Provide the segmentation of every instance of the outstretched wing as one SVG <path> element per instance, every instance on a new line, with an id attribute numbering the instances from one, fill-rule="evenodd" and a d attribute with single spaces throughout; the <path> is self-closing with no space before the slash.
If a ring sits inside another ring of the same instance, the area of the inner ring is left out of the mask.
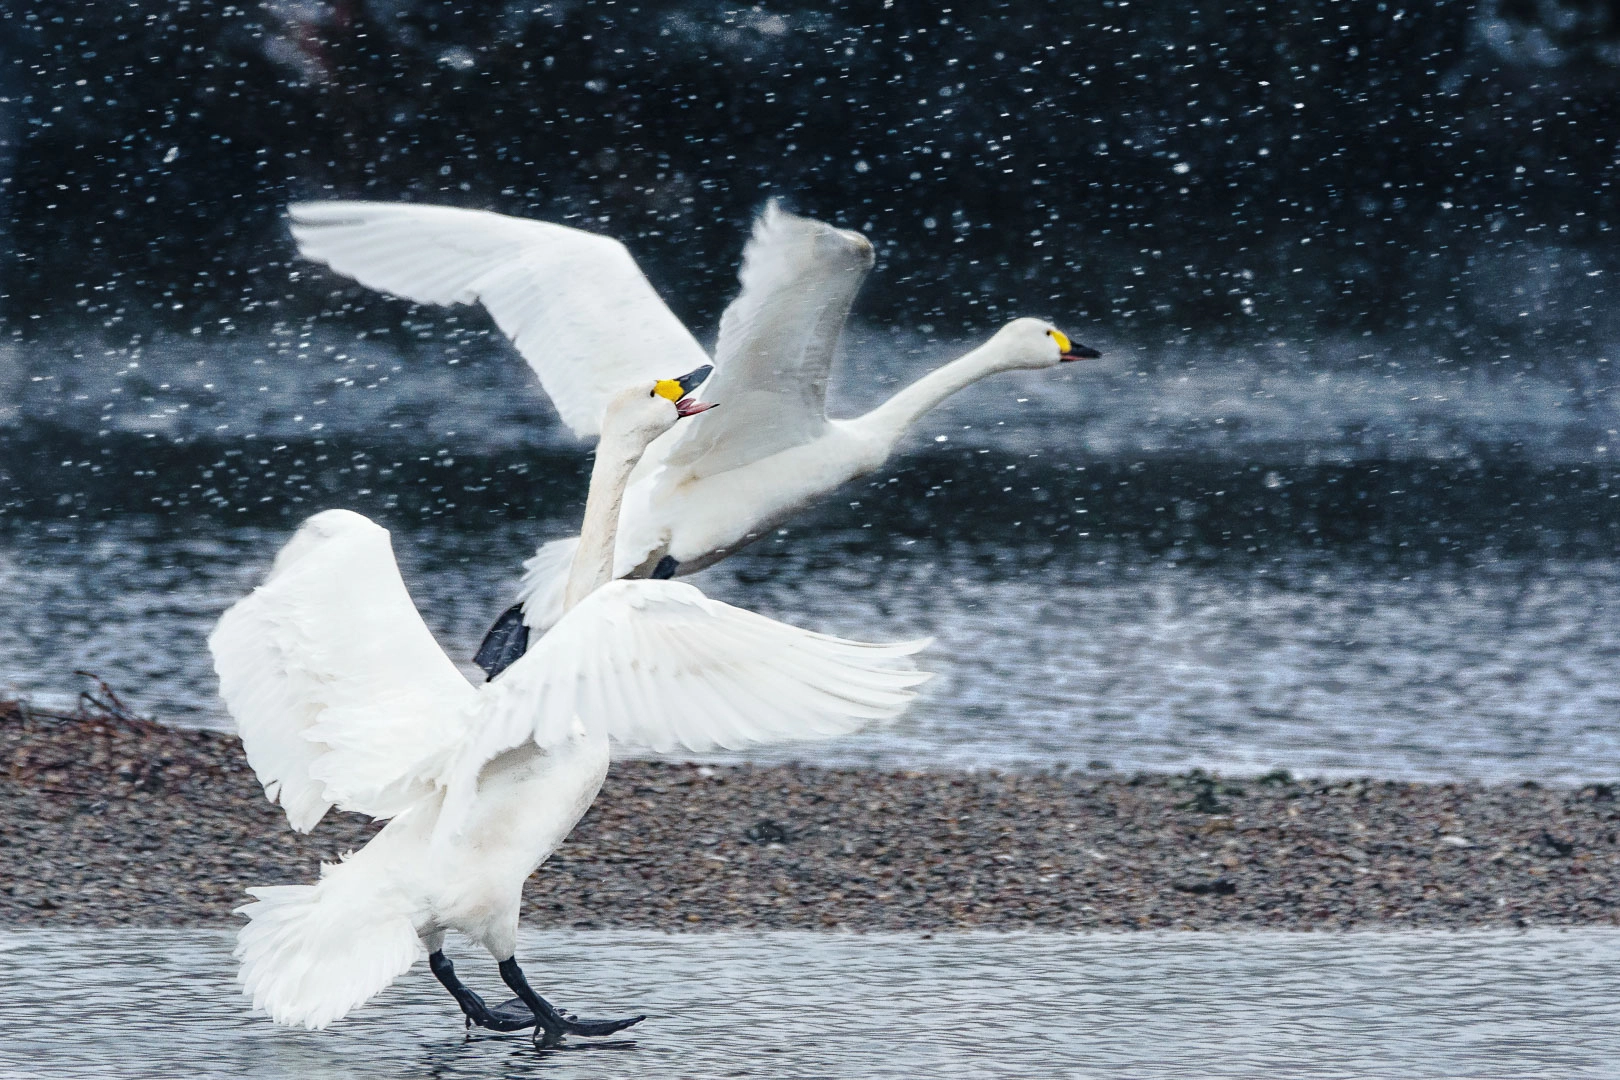
<path id="1" fill-rule="evenodd" d="M 272 802 L 280 801 L 294 830 L 309 832 L 332 805 L 378 817 L 390 816 L 427 791 L 465 727 L 465 718 L 478 693 L 438 646 L 411 601 L 395 563 L 387 531 L 359 514 L 336 509 L 311 517 L 280 552 L 265 583 L 226 612 L 209 638 L 224 701 L 237 724 L 247 758 Z"/>
<path id="2" fill-rule="evenodd" d="M 372 288 L 424 304 L 482 304 L 534 370 L 565 423 L 579 436 L 597 435 L 607 401 L 619 390 L 691 370 L 708 362 L 705 351 L 659 297 L 624 246 L 614 239 L 551 223 L 443 206 L 326 200 L 291 204 L 292 234 L 303 255 Z"/>
<path id="3" fill-rule="evenodd" d="M 480 694 L 473 730 L 445 777 L 447 794 L 439 829 L 456 831 L 475 792 L 478 772 L 493 756 L 531 740 L 544 748 L 567 738 L 576 718 L 589 729 L 604 731 L 620 742 L 665 751 L 681 747 L 694 752 L 838 736 L 900 715 L 929 674 L 917 671 L 911 657 L 928 644 L 927 640 L 872 645 L 810 632 L 705 597 L 696 587 L 674 581 L 622 580 L 602 586 L 563 617 L 543 639 Z"/>
<path id="4" fill-rule="evenodd" d="M 722 315 L 714 371 L 699 396 L 723 406 L 694 419 L 664 461 L 704 476 L 729 470 L 814 439 L 826 430 L 826 385 L 837 345 L 855 297 L 874 261 L 872 246 L 861 234 L 785 212 L 773 200 L 759 217 L 743 254 L 740 293 Z"/>

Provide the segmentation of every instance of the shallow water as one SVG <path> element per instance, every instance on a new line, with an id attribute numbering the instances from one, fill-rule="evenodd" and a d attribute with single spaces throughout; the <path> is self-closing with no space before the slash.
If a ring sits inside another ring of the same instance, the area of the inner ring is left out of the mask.
<path id="1" fill-rule="evenodd" d="M 821 630 L 874 638 L 934 635 L 926 666 L 939 673 L 912 714 L 886 729 L 830 742 L 756 752 L 753 758 L 896 766 L 1027 767 L 1105 762 L 1117 768 L 1358 773 L 1390 777 L 1595 780 L 1620 776 L 1620 621 L 1620 565 L 1587 559 L 1528 558 L 1475 566 L 1395 567 L 1306 556 L 1232 566 L 1061 556 L 1033 545 L 999 544 L 990 556 L 965 545 L 884 537 L 856 528 L 777 537 L 693 579 L 711 595 Z M 76 667 L 107 677 L 136 710 L 191 724 L 226 726 L 204 642 L 217 614 L 256 583 L 286 531 L 265 527 L 169 529 L 118 522 L 95 527 L 58 523 L 0 534 L 0 681 L 59 703 Z M 485 568 L 515 564 L 536 531 L 512 524 L 485 531 L 395 527 L 395 545 L 413 595 L 451 656 L 469 658 L 512 581 Z"/>
<path id="2" fill-rule="evenodd" d="M 643 1010 L 650 1018 L 611 1047 L 537 1054 L 523 1036 L 464 1036 L 458 1013 L 421 964 L 378 999 L 324 1033 L 286 1030 L 251 1015 L 233 983 L 228 931 L 17 931 L 1 934 L 0 1075 L 8 1077 L 366 1077 L 461 1076 L 772 1077 L 1357 1077 L 1610 1077 L 1620 1042 L 1613 1020 L 1620 975 L 1620 932 L 1589 930 L 1522 933 L 1209 934 L 915 935 L 548 933 L 526 935 L 519 953 L 538 989 L 586 1015 Z M 492 965 L 451 944 L 473 986 L 494 992 Z"/>
<path id="3" fill-rule="evenodd" d="M 1361 340 L 1207 353 L 1188 345 L 1143 350 L 1103 341 L 1109 360 L 987 380 L 927 417 L 898 459 L 695 580 L 714 596 L 825 631 L 876 639 L 926 634 L 938 640 L 925 663 L 940 673 L 915 711 L 888 730 L 753 757 L 904 766 L 1050 766 L 1354 773 L 1416 778 L 1609 780 L 1620 773 L 1620 469 L 1609 465 L 1620 400 L 1566 356 L 1535 372 L 1448 364 L 1405 345 Z M 469 658 L 536 543 L 577 527 L 588 457 L 557 425 L 526 367 L 500 342 L 466 332 L 405 347 L 340 337 L 319 325 L 219 343 L 161 341 L 130 349 L 0 348 L 0 626 L 0 683 L 49 704 L 71 703 L 78 667 L 103 675 L 137 711 L 182 724 L 225 726 L 203 641 L 217 615 L 260 580 L 275 550 L 309 512 L 337 505 L 386 523 L 415 599 L 451 656 Z M 854 413 L 967 343 L 910 344 L 862 331 L 850 347 L 835 412 Z"/>

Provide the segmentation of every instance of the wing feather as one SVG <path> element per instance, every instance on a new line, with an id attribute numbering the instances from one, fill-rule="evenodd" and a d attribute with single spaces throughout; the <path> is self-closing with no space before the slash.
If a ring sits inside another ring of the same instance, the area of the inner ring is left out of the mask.
<path id="1" fill-rule="evenodd" d="M 335 509 L 311 517 L 281 550 L 265 583 L 226 612 L 209 638 L 223 698 L 236 723 L 248 759 L 271 801 L 281 803 L 293 828 L 307 833 L 333 805 L 378 817 L 391 816 L 430 787 L 440 759 L 464 732 L 463 717 L 476 700 L 476 692 L 436 643 L 411 601 L 394 560 L 387 531 L 360 515 Z"/>
<path id="2" fill-rule="evenodd" d="M 707 354 L 656 293 L 627 250 L 618 240 L 552 223 L 444 206 L 334 200 L 290 205 L 293 237 L 304 255 L 371 288 L 425 304 L 482 304 L 532 367 L 565 423 L 579 436 L 597 435 L 607 401 L 624 387 L 679 374 L 708 362 Z"/>
<path id="3" fill-rule="evenodd" d="M 782 210 L 773 199 L 758 219 L 743 255 L 740 293 L 722 315 L 715 360 L 716 371 L 701 390 L 702 398 L 724 405 L 694 420 L 666 460 L 701 477 L 729 470 L 814 439 L 826 430 L 826 388 L 837 345 L 854 300 L 874 261 L 873 248 L 864 236 Z"/>
<path id="4" fill-rule="evenodd" d="M 680 747 L 693 752 L 841 735 L 900 715 L 928 675 L 915 669 L 913 656 L 928 644 L 927 640 L 875 645 L 814 633 L 709 599 L 689 584 L 662 580 L 620 580 L 603 586 L 573 609 L 523 657 L 481 690 L 474 727 L 444 777 L 446 798 L 438 829 L 456 831 L 474 797 L 479 770 L 493 757 L 530 739 L 545 748 L 581 724 L 623 743 L 667 751 Z"/>

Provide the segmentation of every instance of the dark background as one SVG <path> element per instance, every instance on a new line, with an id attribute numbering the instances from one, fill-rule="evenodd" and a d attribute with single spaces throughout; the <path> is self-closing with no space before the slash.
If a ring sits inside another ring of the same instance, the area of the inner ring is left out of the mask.
<path id="1" fill-rule="evenodd" d="M 1620 23 L 1616 2 L 1256 3 L 1120 0 L 1091 3 L 760 5 L 329 0 L 0 3 L 0 678 L 32 692 L 76 684 L 61 672 L 93 669 L 161 716 L 218 719 L 203 639 L 219 610 L 251 587 L 299 520 L 332 505 L 362 511 L 390 529 L 411 590 L 442 639 L 469 655 L 537 542 L 577 530 L 590 449 L 561 429 L 528 370 L 478 310 L 412 309 L 297 259 L 283 217 L 289 200 L 340 196 L 446 202 L 568 222 L 624 238 L 674 309 L 707 339 L 731 291 L 749 220 L 767 197 L 868 233 L 879 251 L 835 385 L 836 415 L 851 415 L 1020 314 L 1043 315 L 1106 354 L 1102 363 L 989 379 L 930 415 L 883 471 L 849 485 L 708 575 L 714 596 L 827 629 L 902 626 L 952 642 L 969 741 L 946 718 L 918 742 L 982 762 L 1006 753 L 1137 762 L 1359 762 L 1372 772 L 1591 776 L 1612 764 L 1620 567 L 1620 305 L 1615 304 Z M 1092 696 L 1092 672 L 1125 678 Z"/>
<path id="2" fill-rule="evenodd" d="M 976 332 L 1021 312 L 1121 334 L 1195 333 L 1242 341 L 1367 333 L 1416 335 L 1462 362 L 1512 347 L 1533 365 L 1562 350 L 1577 361 L 1612 338 L 1620 139 L 1620 5 L 1611 2 L 1257 3 L 1224 8 L 1185 2 L 767 5 L 584 3 L 462 5 L 404 0 L 246 3 L 132 1 L 10 4 L 0 14 L 0 133 L 6 218 L 0 292 L 9 333 L 94 332 L 115 343 L 157 328 L 215 335 L 251 321 L 389 305 L 295 262 L 281 215 L 289 199 L 340 195 L 445 202 L 571 222 L 625 238 L 681 317 L 711 328 L 730 291 L 747 220 L 767 196 L 871 234 L 882 260 L 859 308 L 870 319 L 936 323 L 941 333 Z"/>

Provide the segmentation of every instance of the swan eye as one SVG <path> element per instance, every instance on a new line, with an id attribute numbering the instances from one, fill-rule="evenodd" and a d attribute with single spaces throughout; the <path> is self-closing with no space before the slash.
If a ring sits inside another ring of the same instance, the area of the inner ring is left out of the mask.
<path id="1" fill-rule="evenodd" d="M 1067 336 L 1055 329 L 1049 329 L 1046 333 L 1050 337 L 1058 344 L 1061 353 L 1068 353 L 1071 348 L 1071 343 Z"/>

